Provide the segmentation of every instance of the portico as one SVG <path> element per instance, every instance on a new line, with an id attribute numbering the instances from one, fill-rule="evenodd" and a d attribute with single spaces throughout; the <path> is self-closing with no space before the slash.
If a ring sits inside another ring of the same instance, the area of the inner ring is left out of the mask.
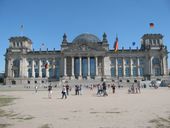
<path id="1" fill-rule="evenodd" d="M 99 75 L 98 72 L 99 68 L 98 70 L 98 56 L 79 56 L 75 57 L 71 56 L 72 57 L 66 56 L 68 57 L 64 57 L 64 77 L 70 77 L 72 79 L 93 79 L 97 76 Z M 69 65 L 70 62 L 69 61 L 71 57 L 71 65 Z"/>

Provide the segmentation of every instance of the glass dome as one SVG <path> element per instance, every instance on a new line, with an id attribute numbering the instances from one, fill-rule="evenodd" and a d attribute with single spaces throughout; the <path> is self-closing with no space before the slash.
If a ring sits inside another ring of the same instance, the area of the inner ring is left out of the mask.
<path id="1" fill-rule="evenodd" d="M 92 34 L 82 34 L 78 36 L 71 42 L 74 43 L 94 43 L 101 42 L 99 38 L 96 36 Z"/>

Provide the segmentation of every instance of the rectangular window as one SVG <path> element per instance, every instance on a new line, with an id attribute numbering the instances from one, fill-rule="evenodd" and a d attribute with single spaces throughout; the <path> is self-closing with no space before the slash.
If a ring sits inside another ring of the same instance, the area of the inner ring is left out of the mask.
<path id="1" fill-rule="evenodd" d="M 28 69 L 28 76 L 29 78 L 32 77 L 32 69 Z"/>
<path id="2" fill-rule="evenodd" d="M 111 68 L 111 77 L 114 77 L 115 76 L 115 72 L 114 68 Z"/>
<path id="3" fill-rule="evenodd" d="M 19 42 L 17 42 L 17 47 L 19 47 Z"/>
<path id="4" fill-rule="evenodd" d="M 38 78 L 39 76 L 39 71 L 36 67 L 35 72 L 35 78 Z"/>
<path id="5" fill-rule="evenodd" d="M 143 76 L 144 74 L 144 68 L 142 67 L 140 67 L 140 76 Z"/>
<path id="6" fill-rule="evenodd" d="M 42 60 L 42 65 L 45 66 L 46 62 L 46 60 Z"/>
<path id="7" fill-rule="evenodd" d="M 160 74 L 160 68 L 155 68 L 155 76 L 160 76 L 161 72 Z"/>
<path id="8" fill-rule="evenodd" d="M 126 76 L 127 77 L 131 76 L 130 75 L 130 68 L 128 67 L 127 66 L 125 70 Z"/>
<path id="9" fill-rule="evenodd" d="M 139 59 L 139 64 L 142 65 L 144 65 L 144 59 L 142 58 Z"/>
<path id="10" fill-rule="evenodd" d="M 159 59 L 158 58 L 154 58 L 152 62 L 153 62 L 154 65 L 159 64 L 160 64 Z"/>
<path id="11" fill-rule="evenodd" d="M 113 59 L 111 59 L 111 65 L 114 65 L 115 64 L 115 60 Z"/>
<path id="12" fill-rule="evenodd" d="M 122 59 L 119 58 L 118 61 L 118 65 L 122 65 Z"/>
<path id="13" fill-rule="evenodd" d="M 42 70 L 42 78 L 45 78 L 46 76 L 46 69 L 44 67 Z"/>
<path id="14" fill-rule="evenodd" d="M 35 61 L 35 66 L 38 67 L 39 63 L 38 61 Z"/>
<path id="15" fill-rule="evenodd" d="M 118 76 L 121 77 L 123 76 L 122 69 L 120 66 L 118 69 Z"/>
<path id="16" fill-rule="evenodd" d="M 32 61 L 28 61 L 28 66 L 32 66 Z"/>
<path id="17" fill-rule="evenodd" d="M 60 64 L 60 60 L 56 60 L 56 66 L 58 66 L 59 68 Z"/>
<path id="18" fill-rule="evenodd" d="M 133 76 L 136 77 L 137 75 L 137 68 L 135 67 L 133 67 Z"/>
<path id="19" fill-rule="evenodd" d="M 130 63 L 129 59 L 126 59 L 125 61 L 125 65 L 129 65 Z"/>

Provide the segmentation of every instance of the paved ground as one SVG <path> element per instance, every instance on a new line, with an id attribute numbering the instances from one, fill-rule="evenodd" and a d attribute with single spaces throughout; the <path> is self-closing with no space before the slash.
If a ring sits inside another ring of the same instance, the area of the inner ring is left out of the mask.
<path id="1" fill-rule="evenodd" d="M 14 97 L 19 98 L 14 101 L 14 104 L 1 108 L 7 112 L 12 112 L 13 116 L 4 117 L 0 117 L 0 124 L 6 123 L 7 124 L 11 124 L 8 128 L 148 128 L 153 128 L 157 127 L 162 128 L 170 128 L 170 88 L 161 88 L 155 89 L 151 88 L 147 89 L 142 89 L 140 94 L 127 94 L 127 88 L 116 89 L 116 93 L 113 95 L 110 88 L 108 91 L 109 96 L 103 97 L 96 96 L 96 89 L 92 90 L 86 89 L 83 90 L 83 95 L 77 96 L 74 95 L 74 90 L 71 91 L 67 99 L 61 99 L 61 89 L 57 89 L 55 88 L 52 95 L 52 99 L 48 99 L 48 94 L 47 89 L 42 89 L 45 91 L 39 91 L 36 94 L 33 89 L 29 91 L 12 91 L 0 91 L 0 95 L 5 95 Z"/>

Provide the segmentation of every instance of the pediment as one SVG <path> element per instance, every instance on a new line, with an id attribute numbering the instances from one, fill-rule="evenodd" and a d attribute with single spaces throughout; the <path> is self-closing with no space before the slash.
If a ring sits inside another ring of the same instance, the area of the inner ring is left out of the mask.
<path id="1" fill-rule="evenodd" d="M 103 51 L 107 51 L 100 45 L 92 43 L 94 44 L 89 44 L 83 43 L 85 44 L 74 44 L 70 46 L 66 49 L 63 51 L 68 52 L 92 52 Z"/>

